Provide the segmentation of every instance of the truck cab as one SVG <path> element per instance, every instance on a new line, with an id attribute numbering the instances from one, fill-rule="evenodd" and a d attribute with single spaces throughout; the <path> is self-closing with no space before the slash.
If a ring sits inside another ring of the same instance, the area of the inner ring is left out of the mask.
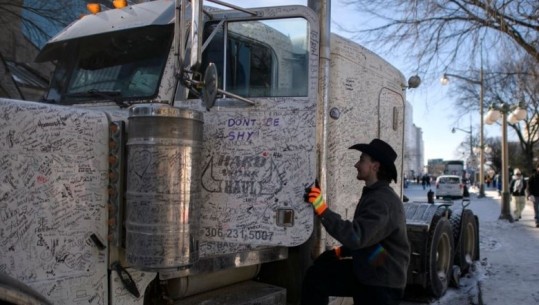
<path id="1" fill-rule="evenodd" d="M 319 179 L 330 207 L 345 217 L 352 215 L 360 194 L 353 165 L 358 155 L 348 152 L 349 146 L 381 137 L 398 151 L 396 192 L 402 196 L 402 167 L 406 81 L 402 73 L 373 52 L 339 35 L 321 32 L 319 12 L 304 6 L 217 9 L 203 6 L 201 1 L 173 1 L 157 0 L 83 16 L 46 43 L 36 60 L 57 63 L 46 97 L 40 103 L 0 99 L 4 120 L 0 125 L 0 141 L 6 149 L 0 151 L 0 165 L 2 169 L 0 243 L 0 269 L 14 279 L 24 283 L 54 304 L 150 304 L 168 299 L 179 304 L 194 304 L 216 298 L 216 290 L 233 284 L 255 293 L 267 290 L 272 296 L 257 304 L 279 304 L 297 297 L 303 272 L 315 256 L 338 243 L 323 232 L 313 215 L 312 207 L 304 201 L 304 189 Z M 290 277 L 283 280 L 277 269 Z M 237 293 L 217 293 L 221 297 Z"/>

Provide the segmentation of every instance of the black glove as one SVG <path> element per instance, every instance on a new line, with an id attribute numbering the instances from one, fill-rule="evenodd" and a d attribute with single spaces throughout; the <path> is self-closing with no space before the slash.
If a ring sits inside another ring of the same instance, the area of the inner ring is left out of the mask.
<path id="1" fill-rule="evenodd" d="M 337 254 L 337 253 L 336 249 L 330 249 L 332 250 L 328 250 L 319 255 L 317 259 L 316 258 L 315 263 L 327 262 L 339 260 L 340 258 Z"/>

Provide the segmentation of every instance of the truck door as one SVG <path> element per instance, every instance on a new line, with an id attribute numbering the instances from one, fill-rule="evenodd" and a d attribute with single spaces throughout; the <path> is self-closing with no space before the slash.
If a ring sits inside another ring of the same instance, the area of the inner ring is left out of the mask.
<path id="1" fill-rule="evenodd" d="M 226 12 L 226 21 L 221 22 L 225 14 L 214 11 L 211 22 L 206 22 L 204 39 L 207 46 L 202 55 L 202 72 L 210 62 L 217 66 L 218 88 L 249 99 L 254 103 L 248 103 L 220 93 L 213 108 L 207 111 L 195 96 L 174 102 L 176 107 L 194 107 L 204 111 L 204 141 L 201 176 L 202 191 L 201 198 L 200 239 L 206 241 L 224 241 L 243 244 L 293 246 L 303 243 L 311 234 L 313 227 L 312 207 L 303 200 L 304 189 L 314 181 L 316 169 L 316 120 L 318 68 L 318 32 L 317 17 L 310 9 L 300 6 L 290 6 L 282 10 L 273 8 L 249 9 L 264 17 L 250 17 L 243 13 Z"/>
<path id="2" fill-rule="evenodd" d="M 397 159 L 395 163 L 397 167 L 398 177 L 396 184 L 396 189 L 397 193 L 402 194 L 402 179 L 403 167 L 402 169 L 404 150 L 404 99 L 402 89 L 399 88 L 401 92 L 394 90 L 391 86 L 387 86 L 380 89 L 378 103 L 379 101 L 379 138 L 391 144 L 391 145 L 397 153 Z"/>

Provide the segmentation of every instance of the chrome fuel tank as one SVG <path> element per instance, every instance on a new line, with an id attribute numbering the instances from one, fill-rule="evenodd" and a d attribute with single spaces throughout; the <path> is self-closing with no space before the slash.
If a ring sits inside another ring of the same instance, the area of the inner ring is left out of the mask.
<path id="1" fill-rule="evenodd" d="M 141 104 L 130 109 L 128 132 L 128 141 L 126 215 L 126 249 L 127 259 L 130 264 L 141 269 L 153 269 L 188 266 L 197 261 L 199 255 L 197 235 L 200 204 L 200 176 L 198 167 L 200 163 L 203 129 L 203 117 L 201 112 L 191 110 L 175 108 L 165 104 Z"/>

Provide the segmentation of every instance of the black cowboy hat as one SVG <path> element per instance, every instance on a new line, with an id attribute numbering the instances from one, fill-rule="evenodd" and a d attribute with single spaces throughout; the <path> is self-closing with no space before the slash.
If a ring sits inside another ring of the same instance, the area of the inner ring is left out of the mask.
<path id="1" fill-rule="evenodd" d="M 382 140 L 376 138 L 372 140 L 369 144 L 362 143 L 353 145 L 348 149 L 355 149 L 367 154 L 375 160 L 381 163 L 381 165 L 389 171 L 390 176 L 396 183 L 397 179 L 397 170 L 394 163 L 397 157 L 397 154 L 391 146 L 387 143 Z"/>

